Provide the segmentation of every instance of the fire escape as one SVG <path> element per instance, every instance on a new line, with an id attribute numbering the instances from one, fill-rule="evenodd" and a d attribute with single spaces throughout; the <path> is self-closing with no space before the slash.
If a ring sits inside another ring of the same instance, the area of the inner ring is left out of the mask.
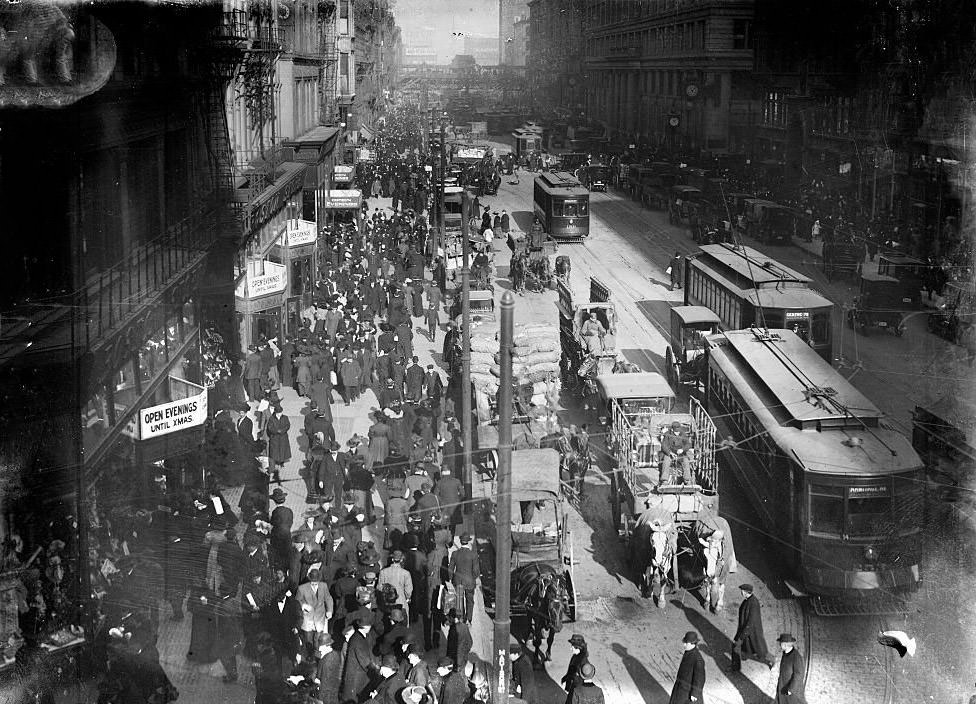
<path id="1" fill-rule="evenodd" d="M 221 234 L 228 233 L 239 236 L 241 228 L 241 216 L 240 205 L 234 201 L 235 181 L 235 159 L 230 143 L 225 99 L 228 87 L 239 71 L 247 44 L 247 22 L 244 10 L 225 11 L 219 27 L 214 31 L 208 57 L 211 66 L 209 90 L 202 99 L 207 150 L 212 174 L 214 174 L 219 216 L 218 230 Z"/>
<path id="2" fill-rule="evenodd" d="M 320 83 L 320 124 L 328 126 L 337 125 L 339 121 L 338 96 L 338 61 L 339 57 L 336 15 L 336 5 L 334 0 L 326 0 L 319 4 L 319 11 L 318 18 L 320 26 L 322 67 L 323 74 Z"/>
<path id="3" fill-rule="evenodd" d="M 262 192 L 274 182 L 277 156 L 274 148 L 276 143 L 275 98 L 279 87 L 276 82 L 275 66 L 283 50 L 274 21 L 274 12 L 271 0 L 256 0 L 249 5 L 245 15 L 247 38 L 236 78 L 236 99 L 243 102 L 251 126 L 257 131 L 259 152 L 256 159 L 252 160 L 244 174 L 247 178 L 248 202 L 252 202 Z"/>

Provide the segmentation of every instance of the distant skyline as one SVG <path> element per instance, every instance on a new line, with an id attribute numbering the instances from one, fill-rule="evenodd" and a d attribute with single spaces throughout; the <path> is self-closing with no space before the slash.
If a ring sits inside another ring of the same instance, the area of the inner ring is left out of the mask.
<path id="1" fill-rule="evenodd" d="M 464 53 L 464 36 L 498 37 L 498 0 L 395 0 L 394 14 L 401 29 L 405 46 L 425 44 L 434 48 L 437 52 L 439 63 L 449 63 L 455 55 Z"/>

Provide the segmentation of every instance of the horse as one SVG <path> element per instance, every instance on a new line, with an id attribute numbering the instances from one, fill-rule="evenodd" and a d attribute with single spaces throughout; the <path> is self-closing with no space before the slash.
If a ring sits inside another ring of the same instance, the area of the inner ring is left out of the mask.
<path id="1" fill-rule="evenodd" d="M 616 374 L 619 373 L 637 373 L 641 372 L 641 368 L 637 365 L 631 362 L 621 358 L 616 361 L 613 368 L 612 373 Z"/>
<path id="2" fill-rule="evenodd" d="M 551 650 L 556 633 L 561 632 L 564 615 L 568 610 L 568 593 L 562 575 L 550 565 L 544 563 L 532 562 L 518 568 L 512 572 L 512 596 L 524 605 L 528 621 L 528 634 L 532 638 L 536 656 L 542 663 L 551 659 Z M 546 653 L 540 651 L 544 631 L 548 631 Z"/>
<path id="3" fill-rule="evenodd" d="M 633 564 L 639 565 L 639 584 L 643 598 L 651 597 L 661 610 L 667 606 L 663 588 L 673 582 L 671 575 L 674 558 L 677 552 L 677 542 L 678 532 L 673 522 L 664 522 L 656 518 L 649 523 L 639 524 L 634 531 L 632 545 Z"/>
<path id="4" fill-rule="evenodd" d="M 725 558 L 725 531 L 717 530 L 706 538 L 699 538 L 698 540 L 704 548 L 705 568 L 705 577 L 702 590 L 702 602 L 707 600 L 709 609 L 715 614 L 721 613 L 725 605 L 725 581 L 729 575 L 729 567 L 728 562 Z"/>
<path id="5" fill-rule="evenodd" d="M 637 568 L 638 582 L 644 597 L 652 596 L 660 609 L 666 608 L 665 587 L 671 590 L 678 587 L 690 590 L 710 589 L 712 584 L 707 579 L 707 562 L 698 533 L 694 528 L 679 528 L 671 521 L 659 515 L 653 517 L 651 512 L 647 512 L 639 517 L 631 539 L 631 562 Z M 716 600 L 719 594 L 717 578 L 721 575 L 721 566 L 716 573 Z M 674 568 L 677 564 L 677 584 L 675 584 Z M 720 582 L 724 586 L 724 576 Z"/>

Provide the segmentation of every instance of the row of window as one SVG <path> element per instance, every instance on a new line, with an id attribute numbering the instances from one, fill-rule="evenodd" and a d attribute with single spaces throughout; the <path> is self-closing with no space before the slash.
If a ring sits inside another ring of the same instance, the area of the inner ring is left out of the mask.
<path id="1" fill-rule="evenodd" d="M 690 22 L 679 23 L 622 34 L 615 34 L 603 36 L 591 36 L 586 41 L 586 51 L 589 57 L 655 56 L 683 51 L 704 50 L 707 39 L 707 24 L 704 19 Z"/>
<path id="2" fill-rule="evenodd" d="M 725 417 L 727 425 L 734 427 L 737 435 L 734 439 L 742 443 L 741 449 L 753 453 L 751 464 L 762 468 L 771 479 L 774 475 L 774 465 L 778 456 L 778 449 L 769 443 L 769 439 L 760 425 L 754 421 L 751 413 L 746 410 L 738 395 L 726 378 L 710 367 L 708 371 L 708 390 L 713 400 L 719 402 L 721 414 Z"/>
<path id="3" fill-rule="evenodd" d="M 736 296 L 732 295 L 729 291 L 694 267 L 689 267 L 690 273 L 687 285 L 690 298 L 707 307 L 717 314 L 725 325 L 732 329 L 739 329 L 742 325 L 742 301 Z"/>
<path id="4" fill-rule="evenodd" d="M 90 454 L 97 448 L 115 425 L 131 409 L 167 366 L 176 359 L 177 353 L 197 331 L 197 316 L 194 302 L 190 300 L 168 314 L 164 325 L 148 336 L 123 366 L 98 383 L 95 391 L 82 409 L 81 418 L 85 454 Z M 200 384 L 199 356 L 195 346 L 191 345 L 183 357 L 179 359 L 172 372 L 174 376 Z M 157 392 L 155 397 L 147 400 L 144 405 L 151 406 L 167 402 L 168 389 L 163 385 Z"/>

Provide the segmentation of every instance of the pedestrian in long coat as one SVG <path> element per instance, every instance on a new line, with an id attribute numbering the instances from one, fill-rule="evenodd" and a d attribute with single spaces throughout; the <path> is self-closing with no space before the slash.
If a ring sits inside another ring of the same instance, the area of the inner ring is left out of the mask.
<path id="1" fill-rule="evenodd" d="M 580 673 L 580 669 L 584 663 L 588 662 L 588 648 L 584 637 L 578 634 L 573 634 L 569 641 L 573 651 L 566 673 L 560 681 L 567 693 L 566 704 L 571 704 L 575 687 L 579 686 L 583 681 Z"/>
<path id="2" fill-rule="evenodd" d="M 732 670 L 740 670 L 742 657 L 753 658 L 764 663 L 771 669 L 773 665 L 773 661 L 769 654 L 764 635 L 761 616 L 761 607 L 758 600 L 753 594 L 753 586 L 749 584 L 741 584 L 740 589 L 743 599 L 739 607 L 738 616 L 738 626 L 733 640 L 732 657 Z"/>
<path id="3" fill-rule="evenodd" d="M 376 661 L 372 653 L 370 643 L 368 639 L 372 626 L 372 619 L 362 615 L 358 620 L 355 630 L 349 640 L 346 655 L 342 676 L 340 701 L 346 702 L 351 701 L 361 702 L 365 700 L 368 693 L 367 689 L 371 679 L 370 669 L 376 669 Z"/>
<path id="4" fill-rule="evenodd" d="M 311 370 L 311 357 L 302 353 L 297 360 L 297 366 L 296 379 L 298 386 L 298 395 L 308 397 L 311 384 L 313 380 Z"/>
<path id="5" fill-rule="evenodd" d="M 281 368 L 281 385 L 287 387 L 293 387 L 294 381 L 294 365 L 295 345 L 290 337 L 286 337 L 281 347 L 281 355 L 279 359 Z"/>
<path id="6" fill-rule="evenodd" d="M 266 431 L 268 435 L 268 456 L 275 481 L 279 479 L 279 472 L 282 466 L 291 459 L 291 448 L 288 434 L 290 429 L 290 422 L 287 416 L 283 415 L 283 410 L 280 405 L 276 405 L 273 410 L 273 415 L 267 420 Z"/>
<path id="7" fill-rule="evenodd" d="M 803 657 L 795 647 L 795 638 L 790 634 L 781 634 L 777 640 L 780 644 L 783 654 L 781 658 L 776 693 L 776 704 L 806 704 L 805 695 L 805 663 Z"/>
<path id="8" fill-rule="evenodd" d="M 704 660 L 697 647 L 698 635 L 695 631 L 688 631 L 683 638 L 685 650 L 676 675 L 675 681 L 668 704 L 688 704 L 692 702 L 701 702 L 705 679 L 705 667 Z"/>

